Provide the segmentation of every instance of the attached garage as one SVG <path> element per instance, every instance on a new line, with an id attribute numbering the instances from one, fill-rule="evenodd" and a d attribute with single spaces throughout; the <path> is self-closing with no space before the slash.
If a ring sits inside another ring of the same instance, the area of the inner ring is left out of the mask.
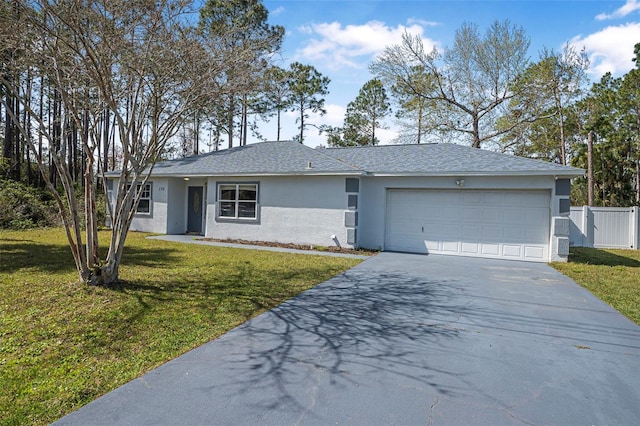
<path id="1" fill-rule="evenodd" d="M 548 261 L 551 194 L 549 190 L 472 190 L 468 189 L 440 190 L 388 189 L 385 222 L 385 250 L 395 251 L 500 258 L 544 262 Z"/>

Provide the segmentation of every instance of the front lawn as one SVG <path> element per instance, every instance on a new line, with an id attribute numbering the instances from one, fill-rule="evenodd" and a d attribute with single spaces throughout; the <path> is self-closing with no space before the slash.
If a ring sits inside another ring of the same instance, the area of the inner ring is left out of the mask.
<path id="1" fill-rule="evenodd" d="M 551 264 L 554 268 L 568 276 L 640 326 L 640 250 L 595 249 L 575 247 L 571 249 L 568 263 L 557 263 Z"/>
<path id="2" fill-rule="evenodd" d="M 145 239 L 146 234 L 130 233 L 119 276 L 128 281 L 113 289 L 89 287 L 78 283 L 72 257 L 61 229 L 0 232 L 0 424 L 44 424 L 53 421 L 151 369 L 223 333 L 291 297 L 357 264 L 360 260 L 181 244 Z M 102 233 L 101 238 L 106 242 L 108 234 Z"/>

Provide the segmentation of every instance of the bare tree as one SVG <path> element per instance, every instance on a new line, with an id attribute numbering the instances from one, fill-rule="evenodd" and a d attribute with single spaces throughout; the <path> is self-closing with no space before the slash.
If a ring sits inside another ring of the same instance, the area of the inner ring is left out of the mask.
<path id="1" fill-rule="evenodd" d="M 63 188 L 62 195 L 57 192 L 43 159 L 33 141 L 27 139 L 47 186 L 57 202 L 80 279 L 90 284 L 109 284 L 117 281 L 124 245 L 141 193 L 137 188 L 146 182 L 167 141 L 175 134 L 185 111 L 205 101 L 216 73 L 196 32 L 185 24 L 184 14 L 189 12 L 187 1 L 167 0 L 130 2 L 126 0 L 89 0 L 81 2 L 60 2 L 53 0 L 17 0 L 20 31 L 0 32 L 0 50 L 20 48 L 21 58 L 13 64 L 16 72 L 33 67 L 47 80 L 54 94 L 54 112 L 57 97 L 60 107 L 51 127 L 36 111 L 29 111 L 48 147 L 55 173 Z M 96 152 L 104 134 L 99 124 L 104 122 L 113 116 L 122 153 L 122 162 L 117 185 L 117 195 L 109 206 L 112 228 L 107 255 L 102 260 L 99 250 L 95 199 L 97 179 L 105 180 L 105 167 Z M 60 124 L 66 121 L 82 131 L 78 133 L 79 143 L 87 162 L 83 170 L 85 212 L 81 214 L 73 182 L 73 173 L 66 161 L 68 147 L 61 139 Z M 24 108 L 31 108 L 23 93 L 17 90 L 12 92 Z M 15 113 L 10 118 L 24 135 L 28 131 Z M 0 28 L 10 28 L 6 19 L 16 18 L 3 15 L 0 19 Z M 2 83 L 9 84 L 3 74 Z"/>
<path id="2" fill-rule="evenodd" d="M 411 94 L 426 101 L 421 106 L 429 109 L 427 114 L 419 116 L 429 118 L 428 128 L 470 142 L 473 147 L 479 147 L 510 130 L 498 127 L 497 122 L 508 102 L 513 96 L 513 81 L 528 64 L 527 53 L 530 41 L 522 28 L 514 26 L 507 21 L 501 22 L 495 21 L 482 36 L 475 24 L 464 23 L 456 32 L 453 45 L 442 54 L 435 49 L 427 54 L 420 38 L 406 33 L 401 44 L 387 47 L 383 53 L 370 67 L 371 71 L 386 84 L 405 95 Z M 416 76 L 416 71 L 424 72 L 424 77 Z"/>

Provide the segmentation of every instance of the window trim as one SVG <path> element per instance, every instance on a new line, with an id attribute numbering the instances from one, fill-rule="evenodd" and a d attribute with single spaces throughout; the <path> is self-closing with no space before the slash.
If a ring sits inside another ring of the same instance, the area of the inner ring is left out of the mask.
<path id="1" fill-rule="evenodd" d="M 242 222 L 244 223 L 251 222 L 258 222 L 260 217 L 260 186 L 259 182 L 239 182 L 236 181 L 232 182 L 216 182 L 216 221 Z M 250 202 L 255 203 L 255 213 L 253 217 L 242 217 L 238 215 L 239 209 L 239 204 L 244 202 L 245 203 Z M 254 200 L 239 200 L 240 186 L 254 186 L 256 195 Z M 221 191 L 224 186 L 231 186 L 235 186 L 235 198 L 232 200 L 223 200 L 221 196 Z M 222 210 L 221 205 L 224 202 L 230 202 L 234 203 L 235 216 L 224 216 L 221 214 Z"/>
<path id="2" fill-rule="evenodd" d="M 150 216 L 152 215 L 153 199 L 153 182 L 148 181 L 144 184 L 144 188 L 138 204 L 134 213 L 135 215 Z M 140 202 L 144 200 L 148 202 L 148 211 L 139 211 L 140 206 Z M 142 182 L 137 182 L 134 197 L 138 197 L 137 196 L 142 186 Z M 126 190 L 128 191 L 133 183 L 129 182 L 126 186 Z M 143 196 L 145 192 L 148 192 L 148 198 Z"/>

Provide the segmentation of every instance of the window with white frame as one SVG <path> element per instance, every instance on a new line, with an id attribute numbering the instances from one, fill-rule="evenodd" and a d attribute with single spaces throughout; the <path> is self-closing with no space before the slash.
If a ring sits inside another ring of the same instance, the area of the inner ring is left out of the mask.
<path id="1" fill-rule="evenodd" d="M 258 218 L 258 184 L 252 183 L 220 183 L 218 186 L 218 208 L 217 217 L 222 219 L 255 220 Z"/>
<path id="2" fill-rule="evenodd" d="M 140 183 L 136 183 L 136 193 L 134 197 L 140 194 L 140 198 L 139 203 L 136 209 L 136 214 L 150 214 L 151 212 L 152 190 L 152 186 L 151 182 L 148 182 L 143 185 Z M 127 184 L 127 189 L 128 191 L 132 184 Z"/>

